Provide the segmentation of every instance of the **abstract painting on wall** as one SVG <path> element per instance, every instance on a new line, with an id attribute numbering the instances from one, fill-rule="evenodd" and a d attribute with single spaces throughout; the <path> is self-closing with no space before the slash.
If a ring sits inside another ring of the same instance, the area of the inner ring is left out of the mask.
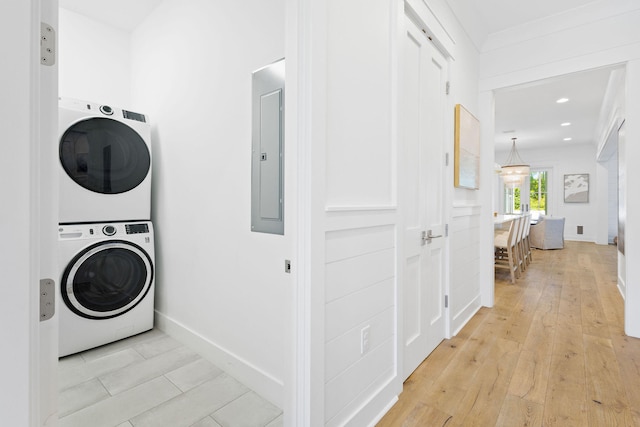
<path id="1" fill-rule="evenodd" d="M 564 176 L 564 199 L 565 203 L 589 203 L 589 174 L 569 174 Z"/>

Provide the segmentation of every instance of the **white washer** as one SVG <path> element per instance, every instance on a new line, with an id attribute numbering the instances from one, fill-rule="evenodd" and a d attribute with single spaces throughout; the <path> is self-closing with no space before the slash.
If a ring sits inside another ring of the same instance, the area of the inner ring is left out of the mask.
<path id="1" fill-rule="evenodd" d="M 60 171 L 59 176 L 60 200 L 59 223 L 66 224 L 93 222 L 150 220 L 151 200 L 151 131 L 145 115 L 109 106 L 84 101 L 61 98 L 59 102 L 59 148 Z"/>
<path id="2" fill-rule="evenodd" d="M 59 320 L 59 353 L 61 357 L 121 339 L 152 329 L 154 313 L 154 241 L 152 223 L 148 222 L 133 222 L 60 225 L 59 230 L 59 264 L 61 273 L 58 306 Z"/>

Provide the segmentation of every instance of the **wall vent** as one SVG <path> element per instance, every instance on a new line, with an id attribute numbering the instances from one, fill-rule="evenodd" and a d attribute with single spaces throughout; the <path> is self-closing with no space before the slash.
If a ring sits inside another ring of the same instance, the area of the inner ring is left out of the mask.
<path id="1" fill-rule="evenodd" d="M 583 226 L 577 226 L 577 233 L 578 235 L 582 235 L 583 233 Z"/>

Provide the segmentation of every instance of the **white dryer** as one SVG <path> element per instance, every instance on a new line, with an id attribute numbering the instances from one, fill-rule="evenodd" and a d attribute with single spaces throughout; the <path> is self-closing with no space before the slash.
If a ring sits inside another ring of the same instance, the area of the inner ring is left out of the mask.
<path id="1" fill-rule="evenodd" d="M 142 222 L 100 223 L 59 226 L 59 264 L 61 273 L 58 306 L 59 322 L 59 356 L 64 356 L 102 345 L 152 329 L 154 314 L 154 240 L 152 223 Z"/>
<path id="2" fill-rule="evenodd" d="M 66 224 L 93 222 L 150 220 L 151 200 L 151 131 L 145 115 L 109 106 L 84 101 L 63 98 L 59 99 L 59 147 L 60 171 L 59 176 L 60 200 L 59 223 Z"/>

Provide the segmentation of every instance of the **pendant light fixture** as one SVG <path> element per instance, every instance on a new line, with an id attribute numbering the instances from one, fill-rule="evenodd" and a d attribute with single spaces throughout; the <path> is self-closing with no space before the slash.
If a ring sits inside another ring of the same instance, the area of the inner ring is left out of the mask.
<path id="1" fill-rule="evenodd" d="M 523 162 L 518 153 L 516 147 L 516 139 L 515 136 L 512 140 L 512 147 L 506 162 L 501 168 L 500 174 L 502 177 L 506 186 L 513 188 L 517 187 L 523 183 L 530 173 L 530 167 Z"/>

